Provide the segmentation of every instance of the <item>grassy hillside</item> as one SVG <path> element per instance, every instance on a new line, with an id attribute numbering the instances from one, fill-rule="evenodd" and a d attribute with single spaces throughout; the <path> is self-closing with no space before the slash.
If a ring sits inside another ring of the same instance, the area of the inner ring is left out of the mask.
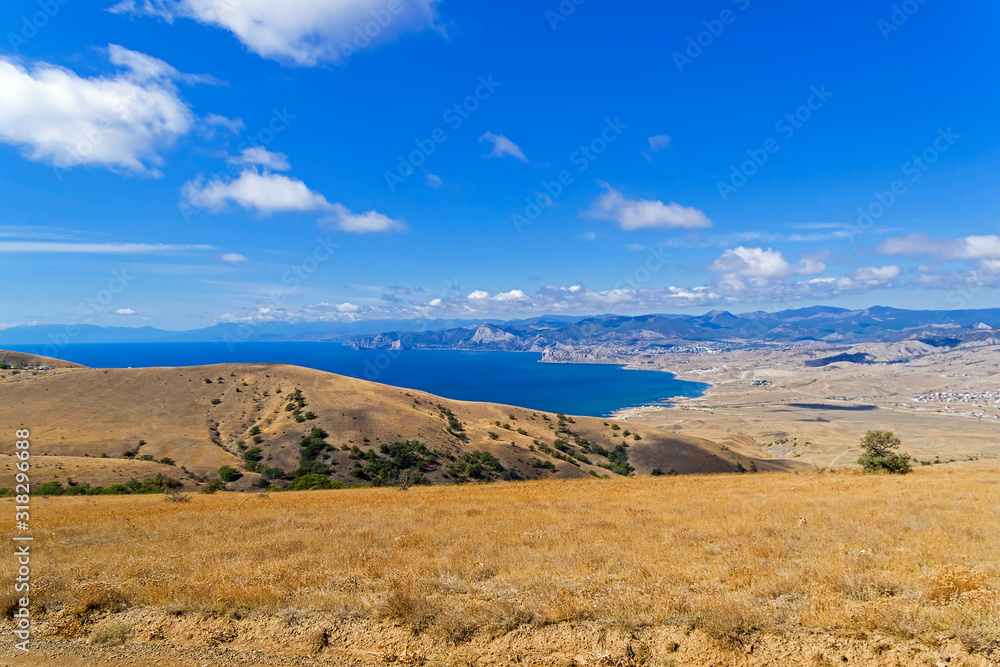
<path id="1" fill-rule="evenodd" d="M 200 367 L 132 369 L 71 369 L 0 375 L 0 431 L 30 428 L 36 466 L 33 483 L 52 480 L 107 485 L 162 472 L 190 486 L 201 484 L 226 464 L 244 473 L 232 488 L 247 488 L 268 482 L 286 486 L 304 473 L 317 473 L 339 483 L 395 484 L 400 478 L 418 482 L 489 481 L 504 479 L 572 478 L 626 474 L 732 472 L 738 469 L 767 471 L 789 469 L 801 465 L 771 457 L 737 435 L 717 442 L 596 418 L 568 417 L 493 404 L 461 402 L 293 366 L 260 364 L 230 364 Z M 0 486 L 10 486 L 12 441 L 0 446 Z M 175 465 L 155 463 L 166 458 Z"/>
<path id="2" fill-rule="evenodd" d="M 194 495 L 188 503 L 169 503 L 156 496 L 36 499 L 33 509 L 45 533 L 32 564 L 39 664 L 146 664 L 225 665 L 403 664 L 668 665 L 959 665 L 985 667 L 1000 659 L 999 487 L 996 468 L 924 468 L 904 477 L 863 475 L 849 472 L 584 480 L 296 493 Z M 10 585 L 2 589 L 4 609 L 10 610 L 14 594 Z M 13 521 L 0 525 L 0 539 L 10 539 Z"/>

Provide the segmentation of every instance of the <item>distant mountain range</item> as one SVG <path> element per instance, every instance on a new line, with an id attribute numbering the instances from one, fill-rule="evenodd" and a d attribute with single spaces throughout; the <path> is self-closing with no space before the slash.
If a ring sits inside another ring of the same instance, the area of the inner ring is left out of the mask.
<path id="1" fill-rule="evenodd" d="M 698 316 L 679 315 L 609 316 L 584 318 L 560 324 L 543 318 L 533 322 L 482 323 L 478 326 L 422 332 L 395 331 L 348 337 L 355 348 L 433 348 L 542 351 L 588 347 L 623 353 L 660 348 L 721 343 L 739 345 L 820 342 L 842 345 L 878 342 L 918 341 L 936 347 L 950 347 L 965 343 L 994 344 L 1000 342 L 1000 309 L 936 311 L 917 311 L 880 307 L 856 310 L 827 307 L 813 307 L 772 313 L 753 312 L 736 315 L 725 311 L 714 311 Z"/>
<path id="2" fill-rule="evenodd" d="M 542 351 L 547 349 L 593 347 L 624 351 L 721 343 L 739 345 L 820 342 L 844 345 L 877 342 L 917 341 L 937 347 L 1000 342 L 1000 309 L 923 311 L 878 307 L 856 310 L 820 306 L 772 313 L 758 311 L 739 314 L 716 310 L 699 316 L 660 314 L 637 316 L 544 316 L 519 320 L 389 320 L 340 323 L 335 322 L 238 324 L 224 323 L 183 333 L 152 328 L 46 325 L 13 327 L 0 331 L 0 346 L 82 343 L 327 341 L 345 343 L 357 348 L 510 350 L 515 351 Z"/>

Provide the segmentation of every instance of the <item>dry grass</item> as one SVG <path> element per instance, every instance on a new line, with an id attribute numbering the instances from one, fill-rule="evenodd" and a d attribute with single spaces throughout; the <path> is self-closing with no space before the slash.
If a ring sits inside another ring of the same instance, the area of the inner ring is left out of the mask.
<path id="1" fill-rule="evenodd" d="M 461 643 L 476 635 L 499 636 L 526 625 L 587 620 L 625 629 L 664 623 L 702 629 L 724 647 L 748 646 L 757 635 L 801 628 L 919 638 L 929 633 L 950 633 L 972 651 L 997 651 L 1000 532 L 1000 489 L 995 468 L 920 470 L 906 477 L 816 473 L 535 482 L 453 487 L 426 487 L 273 494 L 268 500 L 247 494 L 197 495 L 185 503 L 165 503 L 160 497 L 37 498 L 32 519 L 46 535 L 37 544 L 34 602 L 44 614 L 64 608 L 82 616 L 127 605 L 234 615 L 257 609 L 274 615 L 313 610 L 398 623 L 446 642 Z"/>

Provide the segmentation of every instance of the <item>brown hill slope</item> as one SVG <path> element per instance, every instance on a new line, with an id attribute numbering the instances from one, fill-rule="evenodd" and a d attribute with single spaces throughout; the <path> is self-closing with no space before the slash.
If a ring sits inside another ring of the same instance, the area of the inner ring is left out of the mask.
<path id="1" fill-rule="evenodd" d="M 299 367 L 268 364 L 230 364 L 198 367 L 43 371 L 0 378 L 0 432 L 12 434 L 16 428 L 30 428 L 35 466 L 34 483 L 69 478 L 94 485 L 116 483 L 161 472 L 195 485 L 229 464 L 246 472 L 236 487 L 248 487 L 260 477 L 247 471 L 242 454 L 249 447 L 260 446 L 261 465 L 292 471 L 300 466 L 301 439 L 317 426 L 329 435 L 316 460 L 330 467 L 332 478 L 347 484 L 365 481 L 352 473 L 360 454 L 401 440 L 420 440 L 436 453 L 423 472 L 431 482 L 446 482 L 457 478 L 448 465 L 472 451 L 489 452 L 520 478 L 616 475 L 604 467 L 616 459 L 600 453 L 623 445 L 636 474 L 649 474 L 655 469 L 680 473 L 732 472 L 738 467 L 783 471 L 801 464 L 771 457 L 736 435 L 723 444 L 648 427 L 638 427 L 598 418 L 576 417 L 561 421 L 557 415 L 501 405 L 447 400 L 423 392 L 396 388 Z M 0 486 L 11 486 L 13 442 L 8 438 L 0 447 Z M 176 467 L 136 459 L 145 456 L 174 459 Z M 450 427 L 448 411 L 458 423 Z M 293 399 L 301 394 L 303 406 Z"/>

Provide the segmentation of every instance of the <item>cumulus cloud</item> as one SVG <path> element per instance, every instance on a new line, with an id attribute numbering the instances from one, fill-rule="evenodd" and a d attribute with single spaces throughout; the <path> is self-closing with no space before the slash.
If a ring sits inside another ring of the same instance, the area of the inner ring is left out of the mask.
<path id="1" fill-rule="evenodd" d="M 738 246 L 738 247 L 726 250 L 709 266 L 709 270 L 725 274 L 723 280 L 736 286 L 741 278 L 748 278 L 755 284 L 782 279 L 795 275 L 816 275 L 826 272 L 827 266 L 822 260 L 824 253 L 815 253 L 804 255 L 794 266 L 788 262 L 780 251 L 767 248 Z"/>
<path id="2" fill-rule="evenodd" d="M 529 298 L 522 290 L 516 289 L 510 291 L 496 294 L 493 298 L 496 301 L 500 301 L 504 302 L 509 301 L 523 301 Z"/>
<path id="3" fill-rule="evenodd" d="M 826 272 L 827 266 L 823 260 L 824 254 L 806 254 L 795 264 L 795 272 L 800 275 L 817 275 Z"/>
<path id="4" fill-rule="evenodd" d="M 331 208 L 332 216 L 324 221 L 335 226 L 342 231 L 354 233 L 397 232 L 406 230 L 406 224 L 401 220 L 396 220 L 373 210 L 362 213 L 354 213 L 341 204 L 334 204 Z"/>
<path id="5" fill-rule="evenodd" d="M 224 210 L 229 202 L 234 203 L 246 210 L 254 210 L 265 216 L 276 213 L 315 212 L 322 214 L 320 223 L 346 232 L 361 233 L 406 231 L 405 223 L 373 210 L 356 214 L 341 203 L 331 203 L 321 194 L 312 190 L 298 178 L 269 172 L 267 166 L 289 170 L 290 165 L 285 155 L 257 147 L 245 149 L 239 156 L 231 157 L 230 161 L 254 165 L 243 170 L 235 180 L 222 175 L 207 180 L 203 175 L 186 183 L 181 189 L 183 205 L 218 213 Z M 258 171 L 257 165 L 267 165 L 262 171 Z"/>
<path id="6" fill-rule="evenodd" d="M 691 229 L 711 227 L 713 222 L 701 211 L 692 207 L 686 207 L 674 202 L 667 204 L 654 200 L 630 200 L 606 183 L 600 182 L 606 191 L 593 202 L 590 210 L 581 214 L 587 217 L 617 221 L 623 230 L 630 231 L 645 229 Z"/>
<path id="7" fill-rule="evenodd" d="M 728 249 L 709 266 L 710 271 L 722 272 L 744 277 L 771 280 L 785 278 L 794 274 L 795 270 L 785 259 L 780 251 L 770 249 L 739 247 Z"/>
<path id="8" fill-rule="evenodd" d="M 228 180 L 218 177 L 206 180 L 202 175 L 182 187 L 183 198 L 189 205 L 214 212 L 222 211 L 230 201 L 247 210 L 255 210 L 264 215 L 282 212 L 328 211 L 333 208 L 324 196 L 311 190 L 301 180 L 265 171 L 261 173 L 254 169 L 245 169 L 236 180 Z"/>
<path id="9" fill-rule="evenodd" d="M 231 264 L 243 263 L 249 261 L 246 257 L 240 254 L 236 253 L 224 253 L 218 258 L 223 262 Z"/>
<path id="10" fill-rule="evenodd" d="M 114 314 L 125 316 L 131 316 L 136 314 L 136 311 L 130 308 L 119 308 L 111 311 Z"/>
<path id="11" fill-rule="evenodd" d="M 109 61 L 120 71 L 110 76 L 84 78 L 69 70 L 46 63 L 26 67 L 9 58 L 0 57 L 0 90 L 4 90 L 0 113 L 0 141 L 20 147 L 25 158 L 65 169 L 80 166 L 98 166 L 121 172 L 160 176 L 158 168 L 163 162 L 161 151 L 173 145 L 179 137 L 191 131 L 196 119 L 188 104 L 178 94 L 176 83 L 214 83 L 210 77 L 182 74 L 163 61 L 113 44 L 108 47 Z"/>
<path id="12" fill-rule="evenodd" d="M 505 156 L 511 156 L 523 162 L 529 162 L 520 147 L 504 135 L 497 135 L 488 131 L 479 138 L 480 143 L 486 141 L 492 143 L 492 151 L 484 157 L 491 158 L 501 158 Z"/>
<path id="13" fill-rule="evenodd" d="M 252 146 L 244 149 L 240 155 L 236 156 L 229 156 L 228 161 L 233 164 L 248 166 L 256 165 L 264 168 L 276 171 L 288 171 L 291 167 L 286 154 L 278 152 L 272 152 L 261 146 Z"/>
<path id="14" fill-rule="evenodd" d="M 111 8 L 112 13 L 155 16 L 169 22 L 179 18 L 185 18 L 229 31 L 250 50 L 263 57 L 293 64 L 311 66 L 326 62 L 342 63 L 355 52 L 371 45 L 392 41 L 405 32 L 436 28 L 438 0 L 408 0 L 388 4 L 382 0 L 285 0 L 281 2 L 265 0 L 124 0 Z"/>

